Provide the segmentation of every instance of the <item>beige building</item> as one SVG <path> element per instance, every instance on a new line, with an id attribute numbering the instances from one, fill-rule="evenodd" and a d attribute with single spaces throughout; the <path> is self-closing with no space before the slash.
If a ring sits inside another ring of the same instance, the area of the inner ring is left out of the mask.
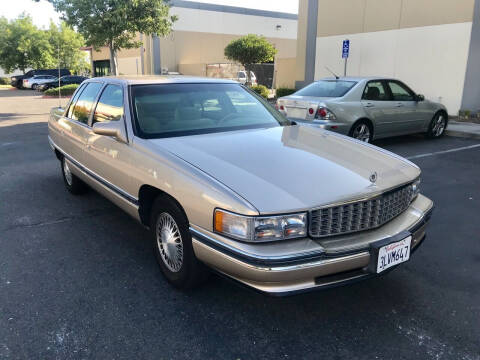
<path id="1" fill-rule="evenodd" d="M 300 87 L 322 77 L 331 76 L 326 67 L 343 76 L 344 62 L 342 58 L 342 42 L 346 39 L 350 40 L 350 54 L 348 59 L 347 76 L 381 76 L 398 78 L 406 82 L 417 92 L 423 94 L 428 98 L 445 104 L 451 114 L 456 114 L 459 109 L 480 110 L 480 73 L 476 68 L 480 63 L 480 7 L 479 0 L 299 0 L 297 55 L 295 76 L 296 86 Z"/>
<path id="2" fill-rule="evenodd" d="M 280 86 L 294 87 L 297 28 L 297 16 L 292 14 L 210 4 L 179 0 L 172 0 L 170 14 L 178 15 L 178 21 L 174 23 L 172 34 L 165 37 L 160 37 L 139 35 L 138 39 L 142 41 L 143 45 L 140 49 L 127 49 L 119 51 L 117 55 L 118 71 L 122 74 L 159 74 L 166 71 L 173 72 L 179 72 L 186 75 L 207 76 L 207 64 L 230 63 L 224 56 L 224 48 L 232 40 L 248 34 L 256 34 L 265 36 L 275 47 L 278 51 L 275 61 L 275 82 Z M 107 47 L 98 52 L 92 50 L 92 63 L 95 76 L 104 75 L 109 72 L 109 55 Z"/>

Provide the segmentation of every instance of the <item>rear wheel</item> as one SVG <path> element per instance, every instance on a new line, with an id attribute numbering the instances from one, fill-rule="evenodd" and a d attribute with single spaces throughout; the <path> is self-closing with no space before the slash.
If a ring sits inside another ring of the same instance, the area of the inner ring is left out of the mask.
<path id="1" fill-rule="evenodd" d="M 86 189 L 86 185 L 76 176 L 71 172 L 70 166 L 63 156 L 61 160 L 61 165 L 62 173 L 65 185 L 68 191 L 76 195 L 84 193 Z"/>
<path id="2" fill-rule="evenodd" d="M 158 263 L 166 279 L 175 287 L 181 289 L 190 289 L 200 284 L 206 277 L 208 273 L 205 267 L 196 257 L 193 250 L 192 242 L 187 219 L 183 212 L 175 202 L 164 196 L 159 196 L 154 202 L 151 215 L 150 228 L 154 251 Z"/>
<path id="3" fill-rule="evenodd" d="M 369 143 L 370 142 L 371 142 L 373 136 L 373 132 L 370 124 L 369 124 L 365 121 L 361 120 L 361 121 L 356 122 L 352 127 L 349 133 L 349 136 L 361 141 Z"/>
<path id="4" fill-rule="evenodd" d="M 427 134 L 428 137 L 433 139 L 442 137 L 444 135 L 448 120 L 446 114 L 441 112 L 435 115 L 431 121 Z"/>
<path id="5" fill-rule="evenodd" d="M 36 84 L 32 84 L 32 90 L 36 90 L 38 85 Z"/>

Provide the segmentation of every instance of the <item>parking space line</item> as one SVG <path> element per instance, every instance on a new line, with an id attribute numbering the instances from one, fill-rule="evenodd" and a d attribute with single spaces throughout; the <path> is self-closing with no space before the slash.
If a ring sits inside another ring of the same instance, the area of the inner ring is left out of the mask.
<path id="1" fill-rule="evenodd" d="M 455 152 L 460 151 L 467 150 L 475 148 L 480 147 L 480 144 L 477 144 L 473 145 L 462 147 L 446 150 L 436 152 L 428 153 L 421 154 L 407 157 L 406 158 L 410 160 L 420 158 L 442 154 Z"/>

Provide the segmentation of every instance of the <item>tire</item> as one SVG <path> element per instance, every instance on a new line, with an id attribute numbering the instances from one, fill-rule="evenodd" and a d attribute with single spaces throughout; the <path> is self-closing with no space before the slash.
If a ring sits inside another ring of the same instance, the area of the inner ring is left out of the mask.
<path id="1" fill-rule="evenodd" d="M 32 84 L 32 88 L 31 86 L 32 90 L 36 90 L 37 88 L 37 84 Z"/>
<path id="2" fill-rule="evenodd" d="M 432 139 L 436 139 L 442 137 L 445 133 L 448 123 L 448 117 L 445 113 L 441 112 L 439 112 L 435 114 L 435 115 L 432 119 L 429 126 L 428 130 L 426 134 L 428 138 Z"/>
<path id="3" fill-rule="evenodd" d="M 159 196 L 153 203 L 150 222 L 150 233 L 155 256 L 163 274 L 170 284 L 179 289 L 185 290 L 194 288 L 203 282 L 207 277 L 208 273 L 206 268 L 196 257 L 193 250 L 192 242 L 187 219 L 180 207 L 172 200 L 165 196 Z"/>
<path id="4" fill-rule="evenodd" d="M 71 172 L 67 161 L 62 156 L 61 163 L 61 167 L 63 179 L 66 187 L 69 192 L 75 195 L 83 194 L 86 190 L 86 185 L 76 176 Z"/>
<path id="5" fill-rule="evenodd" d="M 355 123 L 352 127 L 349 132 L 349 136 L 358 140 L 369 143 L 372 141 L 373 137 L 373 131 L 372 127 L 367 121 L 361 120 Z"/>

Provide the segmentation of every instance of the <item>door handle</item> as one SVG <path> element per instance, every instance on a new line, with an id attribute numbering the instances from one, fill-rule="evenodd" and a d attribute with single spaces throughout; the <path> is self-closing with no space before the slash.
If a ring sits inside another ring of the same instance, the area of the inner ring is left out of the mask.
<path id="1" fill-rule="evenodd" d="M 397 105 L 395 106 L 400 107 L 404 107 L 404 104 L 402 103 L 397 103 Z"/>
<path id="2" fill-rule="evenodd" d="M 372 103 L 366 103 L 364 106 L 364 107 L 369 108 L 376 106 Z"/>

